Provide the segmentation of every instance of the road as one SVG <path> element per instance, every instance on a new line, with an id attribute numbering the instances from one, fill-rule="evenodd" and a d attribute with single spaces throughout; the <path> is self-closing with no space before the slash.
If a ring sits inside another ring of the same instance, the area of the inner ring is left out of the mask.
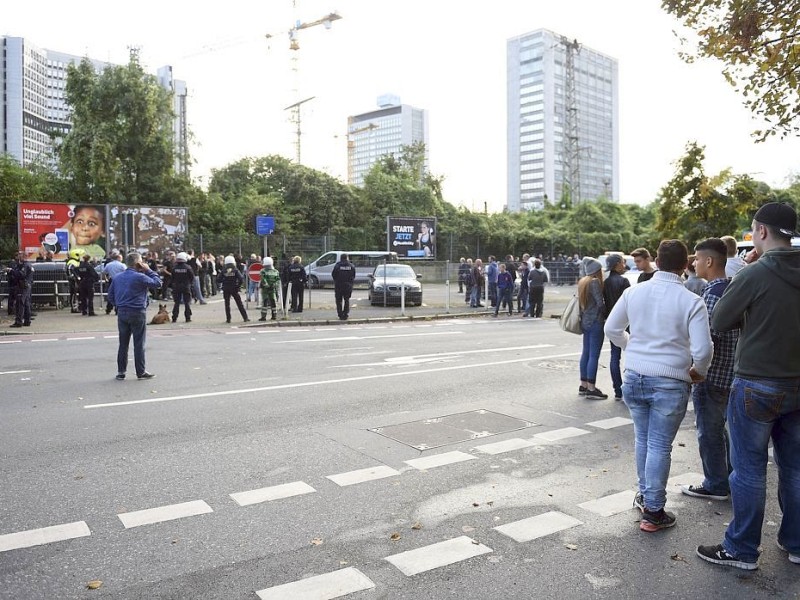
<path id="1" fill-rule="evenodd" d="M 580 338 L 561 331 L 553 321 L 501 317 L 283 328 L 154 330 L 148 333 L 148 368 L 158 375 L 152 381 L 114 381 L 116 337 L 112 331 L 8 337 L 0 340 L 0 482 L 0 598 L 316 598 L 391 599 L 590 598 L 705 597 L 798 598 L 800 572 L 774 544 L 779 513 L 772 465 L 761 569 L 747 573 L 708 565 L 693 555 L 697 543 L 718 543 L 731 513 L 729 502 L 710 503 L 676 494 L 677 484 L 697 482 L 701 469 L 690 412 L 675 445 L 668 508 L 679 516 L 676 528 L 653 535 L 638 531 L 638 513 L 631 508 L 635 479 L 632 427 L 622 402 L 581 400 L 576 394 Z M 598 385 L 611 391 L 605 352 Z M 102 581 L 98 590 L 88 590 L 89 581 Z"/>

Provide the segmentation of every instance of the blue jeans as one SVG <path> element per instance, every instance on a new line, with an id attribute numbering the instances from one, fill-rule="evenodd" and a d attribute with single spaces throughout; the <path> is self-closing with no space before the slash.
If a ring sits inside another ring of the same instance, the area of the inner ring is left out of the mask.
<path id="1" fill-rule="evenodd" d="M 599 358 L 604 339 L 603 321 L 596 321 L 593 325 L 583 330 L 583 348 L 580 363 L 580 380 L 594 384 L 596 380 Z"/>
<path id="2" fill-rule="evenodd" d="M 619 398 L 622 397 L 622 379 L 620 363 L 622 351 L 621 347 L 617 346 L 612 342 L 610 342 L 610 354 L 609 367 L 615 394 L 615 397 Z"/>
<path id="3" fill-rule="evenodd" d="M 119 344 L 117 360 L 118 366 L 118 373 L 126 373 L 128 360 L 128 354 L 131 336 L 133 337 L 134 351 L 134 359 L 136 374 L 140 375 L 146 371 L 145 362 L 146 318 L 146 311 L 133 311 L 119 307 L 117 318 L 119 338 Z"/>
<path id="4" fill-rule="evenodd" d="M 498 290 L 498 294 L 497 301 L 495 307 L 495 315 L 497 315 L 501 306 L 501 302 L 506 307 L 510 315 L 513 311 L 513 300 L 512 302 L 513 288 L 504 288 Z"/>
<path id="5" fill-rule="evenodd" d="M 480 304 L 481 298 L 481 287 L 477 285 L 473 285 L 471 290 L 470 303 L 470 307 L 476 307 Z"/>
<path id="6" fill-rule="evenodd" d="M 693 386 L 691 395 L 695 413 L 699 451 L 703 467 L 704 475 L 703 488 L 715 494 L 724 495 L 729 494 L 729 441 L 725 426 L 728 401 L 730 389 L 708 385 L 705 381 Z"/>
<path id="7" fill-rule="evenodd" d="M 639 491 L 644 495 L 645 505 L 649 511 L 657 511 L 663 508 L 666 502 L 666 487 L 671 464 L 671 453 L 672 445 L 685 414 L 689 398 L 690 384 L 684 381 L 666 377 L 646 376 L 626 369 L 623 382 L 623 397 L 634 423 L 635 445 L 635 454 Z"/>
<path id="8" fill-rule="evenodd" d="M 728 424 L 730 433 L 733 470 L 730 479 L 733 508 L 733 517 L 726 532 L 723 544 L 728 552 L 743 561 L 753 562 L 757 560 L 765 509 L 769 437 L 772 437 L 774 461 L 778 469 L 778 500 L 783 515 L 777 539 L 791 554 L 800 554 L 800 378 L 772 379 L 747 379 L 736 377 L 732 385 L 728 408 Z"/>

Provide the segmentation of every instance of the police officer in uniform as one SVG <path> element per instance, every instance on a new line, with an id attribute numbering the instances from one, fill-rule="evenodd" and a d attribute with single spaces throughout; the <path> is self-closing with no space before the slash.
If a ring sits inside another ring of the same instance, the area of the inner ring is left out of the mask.
<path id="1" fill-rule="evenodd" d="M 243 283 L 244 279 L 236 264 L 235 258 L 231 255 L 225 257 L 224 262 L 224 269 L 217 277 L 222 282 L 222 286 L 226 319 L 227 324 L 231 322 L 230 300 L 233 298 L 244 321 L 248 322 L 249 320 L 241 299 L 239 291 Z"/>
<path id="2" fill-rule="evenodd" d="M 31 299 L 33 279 L 33 269 L 25 260 L 25 256 L 23 252 L 19 252 L 16 257 L 16 261 L 11 266 L 8 273 L 9 290 L 13 289 L 15 292 L 15 321 L 10 327 L 31 326 Z"/>
<path id="3" fill-rule="evenodd" d="M 186 252 L 179 252 L 176 257 L 176 262 L 171 271 L 171 285 L 174 302 L 172 313 L 172 322 L 176 323 L 180 310 L 180 304 L 184 304 L 184 310 L 185 322 L 191 322 L 192 310 L 191 311 L 192 295 L 192 289 L 195 276 L 192 268 L 188 262 L 188 256 Z"/>
<path id="4" fill-rule="evenodd" d="M 307 280 L 307 275 L 300 256 L 294 256 L 292 262 L 288 268 L 288 277 L 291 284 L 291 312 L 302 313 L 304 301 L 304 290 Z"/>
<path id="5" fill-rule="evenodd" d="M 96 316 L 93 303 L 94 297 L 94 286 L 100 277 L 93 264 L 90 262 L 91 256 L 85 253 L 81 258 L 80 264 L 74 270 L 78 279 L 79 309 L 82 315 L 87 316 Z"/>
<path id="6" fill-rule="evenodd" d="M 349 256 L 345 253 L 343 253 L 339 262 L 337 262 L 333 269 L 332 274 L 335 286 L 335 299 L 337 311 L 340 320 L 347 320 L 349 316 L 349 302 L 352 292 L 356 272 L 356 268 L 349 260 Z"/>
<path id="7" fill-rule="evenodd" d="M 260 321 L 266 321 L 267 307 L 271 308 L 271 320 L 277 320 L 276 310 L 277 304 L 276 296 L 281 282 L 279 271 L 274 268 L 273 258 L 267 256 L 263 262 L 263 267 L 260 273 L 261 277 L 260 287 L 262 299 L 261 316 Z"/>

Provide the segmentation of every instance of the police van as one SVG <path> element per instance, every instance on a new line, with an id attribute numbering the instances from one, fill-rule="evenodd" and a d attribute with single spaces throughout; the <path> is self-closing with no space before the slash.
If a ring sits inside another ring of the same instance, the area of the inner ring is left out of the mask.
<path id="1" fill-rule="evenodd" d="M 355 284 L 369 284 L 369 276 L 373 274 L 376 266 L 386 263 L 396 263 L 398 258 L 397 252 L 373 251 L 329 251 L 307 265 L 305 269 L 308 276 L 309 288 L 321 288 L 327 285 L 333 285 L 332 271 L 334 266 L 341 258 L 342 254 L 347 254 L 350 261 L 356 268 Z"/>

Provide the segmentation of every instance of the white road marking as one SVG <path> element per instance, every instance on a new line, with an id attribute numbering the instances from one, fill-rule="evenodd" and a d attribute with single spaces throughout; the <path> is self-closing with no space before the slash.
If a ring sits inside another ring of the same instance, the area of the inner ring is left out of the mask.
<path id="1" fill-rule="evenodd" d="M 455 370 L 474 369 L 474 365 L 468 364 L 407 371 L 386 373 L 345 378 L 269 386 L 254 388 L 237 389 L 217 392 L 208 392 L 193 394 L 107 403 L 83 405 L 84 409 L 104 408 L 164 402 L 189 399 L 205 398 L 245 394 L 304 387 L 325 386 L 333 384 L 393 377 L 402 377 Z M 485 362 L 481 364 L 482 368 L 525 362 L 529 362 L 574 356 L 578 356 L 582 353 L 565 353 L 567 354 L 501 360 L 494 362 Z"/>
<path id="2" fill-rule="evenodd" d="M 415 469 L 422 470 L 429 469 L 470 460 L 476 460 L 478 457 L 459 451 L 453 451 L 405 461 L 404 462 Z"/>
<path id="3" fill-rule="evenodd" d="M 0 344 L 10 344 L 21 343 L 21 340 L 11 340 L 7 341 L 0 341 Z"/>
<path id="4" fill-rule="evenodd" d="M 530 447 L 536 445 L 534 441 L 518 438 L 514 438 L 508 440 L 477 446 L 474 449 L 487 454 L 494 455 Z"/>
<path id="5" fill-rule="evenodd" d="M 14 371 L 0 372 L 0 375 L 17 374 L 28 373 L 33 372 L 30 370 L 16 370 L 18 371 Z"/>
<path id="6" fill-rule="evenodd" d="M 71 341 L 88 340 L 92 340 L 96 337 L 92 336 L 90 337 L 70 337 L 66 338 L 67 341 Z"/>
<path id="7" fill-rule="evenodd" d="M 249 335 L 253 332 L 247 331 L 242 331 L 238 330 L 236 331 L 227 331 L 226 330 L 225 335 Z"/>
<path id="8" fill-rule="evenodd" d="M 603 517 L 607 517 L 628 511 L 633 507 L 633 501 L 635 492 L 628 490 L 579 504 L 579 507 Z"/>
<path id="9" fill-rule="evenodd" d="M 118 514 L 118 516 L 126 529 L 166 521 L 213 512 L 210 506 L 201 500 L 187 502 L 148 509 Z"/>
<path id="10" fill-rule="evenodd" d="M 397 554 L 384 558 L 406 575 L 410 576 L 444 566 L 456 563 L 477 556 L 493 552 L 491 548 L 477 542 L 466 536 L 462 536 L 453 539 Z"/>
<path id="11" fill-rule="evenodd" d="M 103 338 L 106 339 L 118 339 L 119 336 L 117 335 L 104 335 Z"/>
<path id="12" fill-rule="evenodd" d="M 330 600 L 360 591 L 374 588 L 375 584 L 356 568 L 350 567 L 340 570 L 261 590 L 256 592 L 261 600 L 284 600 L 289 597 L 295 600 Z"/>
<path id="13" fill-rule="evenodd" d="M 496 527 L 494 529 L 518 542 L 523 543 L 583 524 L 583 522 L 563 513 L 555 511 L 551 511 L 546 513 Z"/>
<path id="14" fill-rule="evenodd" d="M 379 466 L 327 476 L 325 477 L 342 487 L 385 478 L 400 475 L 400 472 L 387 466 Z"/>
<path id="15" fill-rule="evenodd" d="M 429 332 L 419 333 L 397 334 L 390 334 L 371 336 L 348 336 L 308 339 L 275 341 L 274 344 L 304 343 L 313 343 L 322 342 L 359 340 L 382 339 L 395 338 L 414 337 L 438 335 L 450 335 L 463 334 L 463 332 L 455 331 L 444 331 L 440 332 Z"/>
<path id="16" fill-rule="evenodd" d="M 444 358 L 450 358 L 465 355 L 515 351 L 539 349 L 554 347 L 550 344 L 539 344 L 527 346 L 490 348 L 474 350 L 443 352 L 437 353 L 390 357 L 381 362 L 376 362 L 349 364 L 350 367 L 359 366 L 387 366 L 399 364 L 412 364 L 416 362 L 427 362 Z M 331 368 L 339 368 L 337 367 L 328 367 Z"/>
<path id="17" fill-rule="evenodd" d="M 590 432 L 579 428 L 571 427 L 535 434 L 534 439 L 552 442 L 582 435 L 589 434 Z"/>
<path id="18" fill-rule="evenodd" d="M 41 338 L 37 339 L 33 339 L 29 340 L 33 343 L 42 342 L 47 342 L 58 341 L 58 338 Z"/>
<path id="19" fill-rule="evenodd" d="M 3 535 L 0 535 L 0 552 L 35 546 L 82 537 L 90 536 L 91 532 L 84 521 L 81 521 Z"/>
<path id="20" fill-rule="evenodd" d="M 267 501 L 272 501 L 310 493 L 317 492 L 314 488 L 307 484 L 301 481 L 294 482 L 238 493 L 230 494 L 230 497 L 241 506 L 246 506 Z"/>
<path id="21" fill-rule="evenodd" d="M 622 426 L 628 425 L 634 422 L 630 419 L 619 417 L 614 417 L 608 419 L 586 423 L 586 425 L 606 430 Z"/>

